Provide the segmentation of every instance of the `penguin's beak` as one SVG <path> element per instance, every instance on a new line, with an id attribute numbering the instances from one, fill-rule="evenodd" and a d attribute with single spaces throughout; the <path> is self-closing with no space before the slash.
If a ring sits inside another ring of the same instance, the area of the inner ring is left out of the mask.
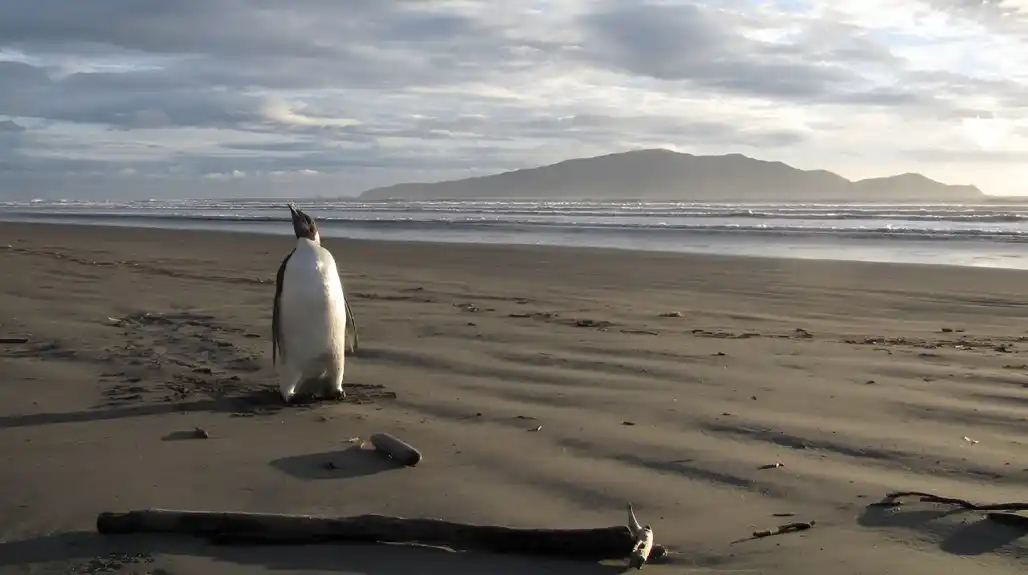
<path id="1" fill-rule="evenodd" d="M 293 203 L 289 203 L 288 207 L 290 211 L 292 221 L 295 223 L 303 219 L 301 212 L 297 209 Z"/>
<path id="2" fill-rule="evenodd" d="M 306 238 L 319 243 L 319 235 L 312 219 L 295 207 L 291 201 L 288 206 L 290 210 L 293 227 L 297 238 Z"/>

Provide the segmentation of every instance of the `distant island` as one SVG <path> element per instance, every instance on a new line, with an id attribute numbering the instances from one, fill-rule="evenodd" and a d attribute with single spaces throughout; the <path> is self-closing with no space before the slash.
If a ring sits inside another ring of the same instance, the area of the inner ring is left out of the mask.
<path id="1" fill-rule="evenodd" d="M 487 176 L 431 183 L 406 183 L 371 189 L 360 195 L 363 200 L 403 199 L 412 200 L 465 199 L 553 199 L 713 201 L 720 202 L 817 202 L 972 203 L 986 201 L 987 197 L 974 185 L 947 185 L 913 173 L 854 181 L 825 170 L 801 170 L 780 162 L 763 161 L 739 154 L 700 156 L 661 149 L 648 149 L 565 161 L 541 167 L 518 170 Z"/>

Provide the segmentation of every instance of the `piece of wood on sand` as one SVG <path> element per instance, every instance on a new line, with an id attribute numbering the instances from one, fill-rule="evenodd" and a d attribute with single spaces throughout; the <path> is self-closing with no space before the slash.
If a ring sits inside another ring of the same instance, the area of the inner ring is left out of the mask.
<path id="1" fill-rule="evenodd" d="M 102 534 L 130 534 L 153 533 L 189 535 L 207 538 L 215 543 L 257 545 L 329 543 L 409 543 L 497 553 L 511 553 L 590 560 L 622 559 L 639 555 L 651 558 L 667 556 L 667 550 L 653 543 L 651 529 L 642 548 L 638 548 L 638 538 L 632 528 L 623 525 L 588 529 L 533 529 L 467 524 L 441 520 L 368 515 L 335 518 L 300 515 L 230 512 L 187 511 L 151 509 L 123 513 L 103 512 L 97 518 L 97 531 Z"/>
<path id="2" fill-rule="evenodd" d="M 630 533 L 634 539 L 633 547 L 629 555 L 629 567 L 640 569 L 649 559 L 654 546 L 654 538 L 653 531 L 649 525 L 641 526 L 635 515 L 633 507 L 630 502 L 627 507 L 628 515 L 628 526 Z"/>
<path id="3" fill-rule="evenodd" d="M 369 440 L 376 450 L 388 456 L 399 463 L 406 466 L 415 466 L 421 461 L 422 455 L 417 449 L 405 442 L 387 433 L 372 434 Z"/>
<path id="4" fill-rule="evenodd" d="M 28 343 L 29 338 L 25 337 L 0 337 L 0 344 L 21 344 Z"/>

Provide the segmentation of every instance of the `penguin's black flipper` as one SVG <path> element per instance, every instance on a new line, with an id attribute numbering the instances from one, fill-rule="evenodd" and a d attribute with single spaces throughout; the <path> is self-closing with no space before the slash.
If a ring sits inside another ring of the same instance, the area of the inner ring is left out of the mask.
<path id="1" fill-rule="evenodd" d="M 283 285 L 284 274 L 287 263 L 295 251 L 294 248 L 283 260 L 277 271 L 276 278 L 276 289 L 274 298 L 272 320 L 273 365 L 277 365 L 277 361 L 279 354 L 284 356 L 285 351 L 281 343 L 281 334 L 280 303 Z"/>
<path id="2" fill-rule="evenodd" d="M 349 348 L 348 350 L 351 355 L 355 355 L 358 349 L 359 341 L 355 319 L 349 305 L 349 300 L 344 300 L 346 315 L 347 334 L 352 334 L 352 341 L 348 340 L 347 344 Z"/>

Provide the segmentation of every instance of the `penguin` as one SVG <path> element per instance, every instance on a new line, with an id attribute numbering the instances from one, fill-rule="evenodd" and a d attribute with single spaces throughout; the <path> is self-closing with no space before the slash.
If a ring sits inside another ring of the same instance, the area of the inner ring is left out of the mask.
<path id="1" fill-rule="evenodd" d="M 283 260 L 276 273 L 276 289 L 272 313 L 273 359 L 282 399 L 288 404 L 299 398 L 312 399 L 339 399 L 345 397 L 343 383 L 347 342 L 348 308 L 334 257 L 321 244 L 320 234 L 313 219 L 290 203 L 289 208 L 296 239 L 295 247 Z"/>

